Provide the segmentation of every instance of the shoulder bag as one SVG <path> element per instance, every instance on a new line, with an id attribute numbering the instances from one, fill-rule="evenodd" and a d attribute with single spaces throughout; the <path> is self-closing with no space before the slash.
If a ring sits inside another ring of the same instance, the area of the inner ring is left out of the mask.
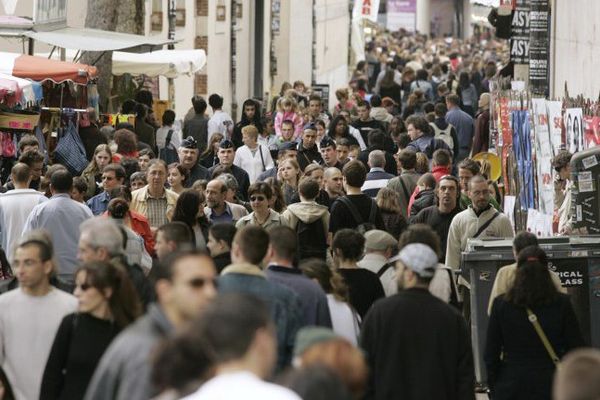
<path id="1" fill-rule="evenodd" d="M 528 316 L 528 318 L 534 327 L 548 354 L 552 360 L 557 369 L 561 368 L 560 367 L 560 360 L 546 335 L 545 334 L 541 326 L 537 317 L 530 308 L 526 309 Z"/>

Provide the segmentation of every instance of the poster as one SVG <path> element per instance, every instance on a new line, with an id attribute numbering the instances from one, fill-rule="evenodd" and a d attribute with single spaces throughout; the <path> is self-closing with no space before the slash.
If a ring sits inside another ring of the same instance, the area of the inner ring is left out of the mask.
<path id="1" fill-rule="evenodd" d="M 510 59 L 516 64 L 529 64 L 529 55 L 530 35 L 529 28 L 530 24 L 529 15 L 529 9 L 530 9 L 528 0 L 517 0 L 512 22 L 512 33 L 510 41 Z"/>
<path id="2" fill-rule="evenodd" d="M 353 14 L 353 19 L 368 19 L 373 22 L 377 22 L 377 18 L 379 9 L 380 0 L 354 0 Z"/>
<path id="3" fill-rule="evenodd" d="M 565 132 L 566 138 L 565 137 L 567 150 L 573 154 L 584 149 L 584 135 L 583 114 L 581 108 L 573 108 L 569 109 L 566 109 L 564 117 Z"/>
<path id="4" fill-rule="evenodd" d="M 564 143 L 562 129 L 563 131 L 562 103 L 561 101 L 546 101 L 546 105 L 548 114 L 550 137 L 552 143 L 553 151 L 555 155 L 560 151 Z"/>
<path id="5" fill-rule="evenodd" d="M 529 23 L 530 40 L 529 47 L 529 88 L 534 95 L 547 96 L 549 93 L 549 24 L 550 13 L 548 0 L 530 0 Z"/>
<path id="6" fill-rule="evenodd" d="M 532 99 L 533 123 L 535 141 L 536 167 L 539 211 L 544 214 L 552 215 L 554 208 L 554 191 L 552 162 L 553 154 L 548 123 L 548 116 L 546 106 L 546 100 L 541 98 Z"/>
<path id="7" fill-rule="evenodd" d="M 387 29 L 391 31 L 395 31 L 400 29 L 404 29 L 410 32 L 414 32 L 416 25 L 416 0 L 387 0 Z"/>

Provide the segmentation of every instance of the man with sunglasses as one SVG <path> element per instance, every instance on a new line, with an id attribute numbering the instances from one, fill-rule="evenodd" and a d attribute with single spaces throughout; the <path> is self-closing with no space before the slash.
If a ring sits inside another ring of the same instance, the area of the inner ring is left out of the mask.
<path id="1" fill-rule="evenodd" d="M 461 211 L 459 204 L 460 188 L 459 180 L 455 177 L 451 175 L 444 175 L 439 181 L 435 192 L 438 200 L 437 204 L 424 209 L 408 220 L 412 224 L 416 224 L 420 223 L 428 225 L 439 235 L 441 242 L 441 252 L 439 260 L 443 263 L 445 259 L 448 232 L 452 221 L 457 214 Z"/>
<path id="2" fill-rule="evenodd" d="M 109 194 L 111 190 L 122 185 L 125 179 L 126 175 L 125 169 L 119 164 L 113 164 L 106 165 L 102 172 L 102 187 L 104 191 L 88 200 L 86 204 L 91 210 L 94 215 L 101 215 L 107 210 L 110 199 L 110 195 Z"/>
<path id="3" fill-rule="evenodd" d="M 171 336 L 174 332 L 202 313 L 216 295 L 216 271 L 213 263 L 207 253 L 189 250 L 170 254 L 157 267 L 155 289 L 157 296 L 157 303 L 151 305 L 147 313 L 115 338 L 101 359 L 86 393 L 85 400 L 144 400 L 156 396 L 151 385 L 150 378 L 153 351 L 162 339 Z"/>
<path id="4" fill-rule="evenodd" d="M 38 399 L 44 370 L 55 336 L 63 317 L 77 310 L 77 298 L 50 285 L 50 276 L 54 273 L 53 248 L 45 241 L 33 237 L 38 234 L 34 231 L 16 247 L 13 259 L 12 267 L 20 286 L 0 296 L 0 304 L 3 310 L 0 314 L 0 361 L 14 392 L 16 399 Z"/>

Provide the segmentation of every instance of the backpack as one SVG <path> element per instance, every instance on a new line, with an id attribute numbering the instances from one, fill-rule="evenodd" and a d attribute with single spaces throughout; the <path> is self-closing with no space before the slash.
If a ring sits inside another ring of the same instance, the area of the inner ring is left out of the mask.
<path id="1" fill-rule="evenodd" d="M 371 198 L 371 206 L 368 220 L 364 221 L 361 215 L 356 207 L 348 197 L 343 196 L 338 199 L 349 209 L 357 225 L 357 228 L 361 234 L 369 230 L 376 229 L 375 224 L 376 215 L 378 208 L 375 200 Z"/>
<path id="2" fill-rule="evenodd" d="M 448 146 L 445 141 L 440 138 L 433 136 L 431 139 L 424 152 L 428 158 L 430 160 L 431 160 L 434 152 L 439 149 L 445 149 L 451 152 L 449 153 L 453 155 L 453 152 Z"/>
<path id="3" fill-rule="evenodd" d="M 298 248 L 298 261 L 310 258 L 326 259 L 327 240 L 323 225 L 323 220 L 320 218 L 310 223 L 306 223 L 299 219 L 296 228 L 298 243 L 301 244 Z"/>
<path id="4" fill-rule="evenodd" d="M 451 131 L 453 127 L 451 124 L 448 124 L 447 128 L 443 130 L 439 128 L 436 124 L 432 122 L 430 125 L 433 128 L 434 132 L 434 137 L 443 140 L 448 146 L 450 149 L 452 155 L 453 153 L 454 145 L 454 141 L 452 135 L 451 136 Z"/>
<path id="5" fill-rule="evenodd" d="M 165 147 L 159 150 L 159 158 L 167 163 L 167 165 L 180 161 L 176 150 L 171 142 L 173 133 L 174 133 L 173 129 L 169 129 L 165 142 Z"/>

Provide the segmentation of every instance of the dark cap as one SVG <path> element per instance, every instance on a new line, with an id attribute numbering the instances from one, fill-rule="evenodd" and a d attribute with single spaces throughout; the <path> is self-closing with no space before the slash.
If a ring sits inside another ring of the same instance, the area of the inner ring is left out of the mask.
<path id="1" fill-rule="evenodd" d="M 303 126 L 303 130 L 315 130 L 317 129 L 315 123 L 311 122 L 308 123 L 307 123 Z"/>
<path id="2" fill-rule="evenodd" d="M 232 141 L 228 139 L 223 139 L 219 144 L 219 148 L 224 149 L 234 148 L 234 145 Z"/>
<path id="3" fill-rule="evenodd" d="M 191 136 L 189 136 L 183 140 L 180 147 L 190 149 L 196 149 L 198 148 L 197 143 L 197 141 Z"/>
<path id="4" fill-rule="evenodd" d="M 331 137 L 326 135 L 327 136 L 324 136 L 320 143 L 320 148 L 324 148 L 332 146 L 335 148 L 336 146 L 335 142 Z"/>
<path id="5" fill-rule="evenodd" d="M 292 141 L 287 141 L 280 144 L 279 143 L 278 150 L 281 151 L 292 150 L 296 150 L 297 143 Z"/>

